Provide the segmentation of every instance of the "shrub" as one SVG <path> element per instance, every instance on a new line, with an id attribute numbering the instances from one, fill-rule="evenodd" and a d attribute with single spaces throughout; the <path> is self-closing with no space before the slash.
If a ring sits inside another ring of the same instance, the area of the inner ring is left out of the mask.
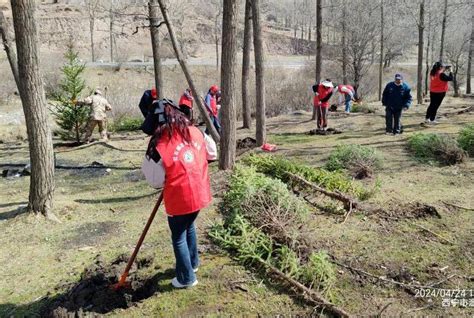
<path id="1" fill-rule="evenodd" d="M 474 124 L 470 124 L 466 126 L 460 131 L 460 132 L 457 140 L 460 147 L 466 151 L 471 157 L 474 156 Z"/>
<path id="2" fill-rule="evenodd" d="M 335 269 L 333 263 L 331 263 L 326 252 L 322 251 L 311 253 L 307 262 L 301 269 L 300 274 L 301 272 L 300 280 L 311 286 L 313 286 L 322 291 L 329 299 L 334 300 L 335 296 L 331 291 L 335 283 L 337 278 Z"/>
<path id="3" fill-rule="evenodd" d="M 357 145 L 340 145 L 330 154 L 327 164 L 326 162 L 325 168 L 330 171 L 335 171 L 345 169 L 351 172 L 351 173 L 355 178 L 360 179 L 371 176 L 374 170 L 382 168 L 382 158 L 373 148 Z"/>
<path id="4" fill-rule="evenodd" d="M 375 113 L 375 108 L 376 107 L 365 104 L 358 103 L 354 103 L 351 109 L 351 112 L 354 113 L 363 113 L 367 114 L 371 113 Z"/>
<path id="5" fill-rule="evenodd" d="M 110 130 L 115 132 L 126 131 L 133 131 L 140 130 L 141 126 L 143 122 L 143 118 L 129 117 L 125 116 L 121 116 L 117 118 L 116 118 L 113 123 Z"/>
<path id="6" fill-rule="evenodd" d="M 431 133 L 426 134 L 418 133 L 409 137 L 408 142 L 408 149 L 415 157 L 424 162 L 429 162 L 433 160 L 437 161 L 442 164 L 449 165 L 453 165 L 464 161 L 466 154 L 464 150 L 459 147 L 457 141 L 450 136 Z"/>

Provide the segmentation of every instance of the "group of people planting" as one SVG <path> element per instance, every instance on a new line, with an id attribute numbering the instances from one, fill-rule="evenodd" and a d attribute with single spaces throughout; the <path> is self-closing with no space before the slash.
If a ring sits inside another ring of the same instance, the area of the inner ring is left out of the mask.
<path id="1" fill-rule="evenodd" d="M 155 188 L 163 188 L 162 194 L 171 235 L 176 264 L 176 276 L 172 281 L 172 285 L 177 288 L 184 288 L 194 286 L 198 283 L 196 276 L 199 266 L 195 221 L 201 210 L 209 205 L 211 201 L 210 179 L 208 173 L 208 162 L 217 160 L 217 148 L 213 139 L 193 125 L 193 111 L 194 98 L 190 89 L 186 89 L 180 98 L 178 104 L 168 99 L 158 99 L 157 89 L 153 88 L 144 92 L 139 104 L 140 109 L 145 119 L 142 125 L 142 131 L 151 136 L 143 163 L 142 170 L 148 183 Z M 396 135 L 402 133 L 401 117 L 403 111 L 409 108 L 412 101 L 411 90 L 408 84 L 404 83 L 402 74 L 396 74 L 394 80 L 386 85 L 382 97 L 382 103 L 385 107 L 386 115 L 386 133 Z M 312 86 L 314 95 L 313 104 L 316 113 L 317 129 L 325 131 L 328 126 L 329 101 L 335 93 L 339 93 L 339 105 L 345 104 L 344 111 L 350 114 L 353 101 L 357 98 L 356 90 L 353 86 L 345 84 L 336 85 L 328 78 Z M 447 74 L 449 67 L 437 61 L 430 72 L 430 97 L 431 101 L 426 113 L 425 124 L 436 124 L 437 111 L 448 89 L 448 82 L 453 80 L 452 73 Z M 102 125 L 105 118 L 105 112 L 112 108 L 97 89 L 93 96 L 77 103 L 91 106 L 93 110 L 89 127 L 91 131 L 97 123 L 104 137 L 106 132 Z M 219 118 L 220 100 L 219 86 L 213 85 L 209 89 L 204 101 L 212 123 L 219 134 L 221 129 Z M 88 131 L 87 138 L 91 138 Z"/>
<path id="2" fill-rule="evenodd" d="M 396 73 L 393 81 L 387 84 L 382 95 L 382 104 L 385 108 L 386 116 L 385 114 L 386 123 L 385 128 L 386 134 L 390 134 L 397 135 L 403 132 L 401 121 L 402 112 L 409 109 L 412 102 L 411 89 L 409 85 L 405 83 L 402 74 Z M 356 91 L 353 86 L 341 84 L 342 85 L 334 85 L 328 78 L 313 86 L 314 97 L 313 102 L 315 109 L 317 125 L 318 130 L 327 130 L 327 118 L 329 107 L 329 101 L 334 92 L 339 92 L 339 105 L 345 103 L 345 112 L 350 114 L 352 101 L 356 101 Z M 436 62 L 433 66 L 430 73 L 430 104 L 427 110 L 424 123 L 426 125 L 431 125 L 439 123 L 436 119 L 437 111 L 441 104 L 448 90 L 448 82 L 453 80 L 453 75 L 450 71 L 450 66 L 445 65 L 441 62 Z"/>

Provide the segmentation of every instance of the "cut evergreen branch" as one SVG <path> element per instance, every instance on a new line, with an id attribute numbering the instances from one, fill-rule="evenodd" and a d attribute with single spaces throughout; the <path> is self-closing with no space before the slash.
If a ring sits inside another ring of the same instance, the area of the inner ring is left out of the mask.
<path id="1" fill-rule="evenodd" d="M 414 156 L 416 158 L 422 162 L 431 162 L 436 161 L 444 165 L 452 165 L 463 162 L 466 157 L 466 152 L 460 148 L 457 141 L 450 136 L 446 135 L 431 133 L 426 134 L 422 133 L 417 133 L 410 136 L 408 140 L 408 149 Z"/>
<path id="2" fill-rule="evenodd" d="M 374 193 L 375 189 L 366 189 L 361 185 L 353 181 L 341 172 L 337 171 L 330 171 L 320 168 L 316 168 L 293 161 L 288 160 L 278 156 L 268 155 L 257 155 L 253 154 L 244 158 L 243 162 L 256 168 L 260 172 L 281 180 L 286 183 L 291 184 L 291 174 L 296 175 L 329 191 L 339 191 L 356 197 L 361 200 L 365 200 L 371 197 Z"/>
<path id="3" fill-rule="evenodd" d="M 332 171 L 345 170 L 349 171 L 351 175 L 357 179 L 361 179 L 372 176 L 375 170 L 382 168 L 382 159 L 375 149 L 369 147 L 358 145 L 338 145 L 334 151 L 332 151 L 325 166 L 326 170 Z"/>

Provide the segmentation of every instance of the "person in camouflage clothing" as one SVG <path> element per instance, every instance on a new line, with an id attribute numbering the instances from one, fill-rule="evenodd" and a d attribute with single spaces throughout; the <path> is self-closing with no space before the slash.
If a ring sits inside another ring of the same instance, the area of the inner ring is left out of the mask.
<path id="1" fill-rule="evenodd" d="M 102 96 L 102 92 L 98 89 L 96 89 L 93 95 L 80 100 L 76 103 L 79 105 L 89 105 L 91 108 L 91 112 L 88 125 L 86 129 L 86 134 L 85 136 L 86 142 L 90 142 L 93 131 L 96 125 L 98 125 L 101 137 L 104 141 L 108 141 L 107 128 L 107 119 L 106 112 L 111 110 L 112 108 L 110 104 L 105 97 Z"/>

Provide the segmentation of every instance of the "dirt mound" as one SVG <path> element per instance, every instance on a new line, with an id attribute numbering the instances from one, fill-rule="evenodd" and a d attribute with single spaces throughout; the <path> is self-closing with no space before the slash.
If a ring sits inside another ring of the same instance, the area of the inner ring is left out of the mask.
<path id="1" fill-rule="evenodd" d="M 250 137 L 245 137 L 247 138 L 237 140 L 237 149 L 251 149 L 256 147 L 256 141 L 255 139 Z"/>
<path id="2" fill-rule="evenodd" d="M 314 129 L 309 131 L 308 134 L 311 135 L 325 135 L 340 134 L 343 132 L 341 131 L 333 128 L 329 128 L 326 130 L 322 130 Z"/>
<path id="3" fill-rule="evenodd" d="M 94 316 L 93 313 L 100 314 L 104 314 L 109 312 L 118 308 L 127 308 L 131 306 L 136 302 L 152 296 L 158 290 L 158 277 L 154 277 L 142 280 L 138 278 L 136 270 L 137 269 L 150 267 L 153 262 L 153 258 L 146 258 L 138 260 L 132 268 L 132 271 L 128 279 L 131 284 L 131 288 L 127 289 L 115 290 L 109 287 L 112 284 L 117 283 L 118 279 L 128 260 L 128 255 L 122 255 L 110 264 L 106 266 L 100 256 L 96 258 L 95 263 L 86 269 L 82 274 L 79 282 L 70 285 L 65 293 L 59 296 L 51 302 L 43 312 L 41 316 L 58 318 L 75 317 L 89 317 Z"/>
<path id="4" fill-rule="evenodd" d="M 407 219 L 412 219 L 427 218 L 431 217 L 442 218 L 438 211 L 436 207 L 426 204 L 418 202 L 410 203 L 406 204 L 402 204 L 394 202 L 389 205 L 392 206 L 388 209 L 382 211 L 383 217 L 387 217 L 389 219 L 396 219 L 400 220 Z"/>

